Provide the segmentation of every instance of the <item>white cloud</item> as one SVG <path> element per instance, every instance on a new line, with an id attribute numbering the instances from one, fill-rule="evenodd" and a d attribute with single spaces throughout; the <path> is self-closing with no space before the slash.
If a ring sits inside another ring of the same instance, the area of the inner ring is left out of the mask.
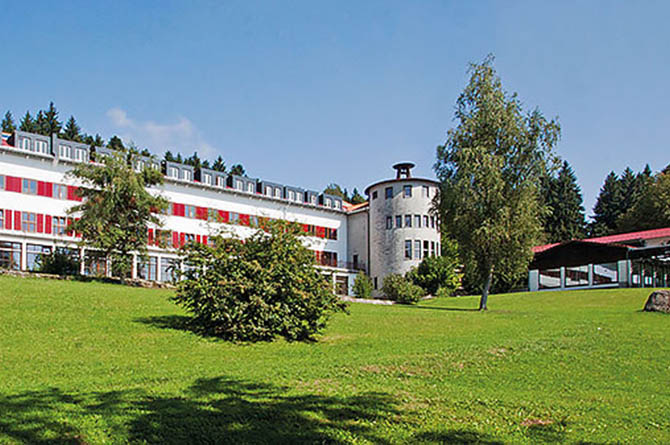
<path id="1" fill-rule="evenodd" d="M 196 150 L 200 157 L 213 160 L 219 154 L 217 149 L 207 142 L 192 122 L 184 117 L 179 117 L 176 123 L 159 123 L 152 121 L 140 121 L 130 118 L 125 110 L 118 108 L 112 108 L 105 113 L 125 144 L 133 141 L 140 149 L 147 148 L 154 154 L 161 154 L 168 150 L 181 153 L 185 156 L 189 156 Z"/>

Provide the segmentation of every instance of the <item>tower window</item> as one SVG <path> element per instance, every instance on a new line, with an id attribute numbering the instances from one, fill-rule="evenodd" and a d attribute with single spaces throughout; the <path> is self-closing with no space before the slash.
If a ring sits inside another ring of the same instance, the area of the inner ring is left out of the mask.
<path id="1" fill-rule="evenodd" d="M 386 219 L 386 229 L 392 229 L 393 225 L 392 217 L 391 216 L 387 216 Z"/>
<path id="2" fill-rule="evenodd" d="M 410 185 L 407 185 L 403 186 L 403 194 L 405 198 L 409 198 L 412 197 L 412 186 Z"/>
<path id="3" fill-rule="evenodd" d="M 391 187 L 387 187 L 385 190 L 385 198 L 388 199 L 392 199 L 393 197 L 393 188 Z"/>

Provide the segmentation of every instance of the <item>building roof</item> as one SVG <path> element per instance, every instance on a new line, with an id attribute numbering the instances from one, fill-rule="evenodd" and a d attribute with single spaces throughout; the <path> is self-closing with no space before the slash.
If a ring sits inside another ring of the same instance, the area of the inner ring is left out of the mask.
<path id="1" fill-rule="evenodd" d="M 611 235 L 589 238 L 581 241 L 585 241 L 603 244 L 610 244 L 614 243 L 619 244 L 625 244 L 647 240 L 666 237 L 670 237 L 670 227 L 664 228 Z M 534 247 L 533 248 L 533 253 L 539 253 L 559 245 L 563 243 L 553 243 Z"/>
<path id="2" fill-rule="evenodd" d="M 365 202 L 358 204 L 353 204 L 346 202 L 343 205 L 345 209 L 349 212 L 351 212 L 362 208 L 368 206 L 369 202 L 365 200 Z"/>

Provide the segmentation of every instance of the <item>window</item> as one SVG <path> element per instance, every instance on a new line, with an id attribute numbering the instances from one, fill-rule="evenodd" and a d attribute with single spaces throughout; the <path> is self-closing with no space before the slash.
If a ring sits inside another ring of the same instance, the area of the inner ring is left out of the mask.
<path id="1" fill-rule="evenodd" d="M 416 228 L 421 228 L 421 215 L 415 215 L 414 218 L 414 224 Z"/>
<path id="2" fill-rule="evenodd" d="M 295 201 L 295 195 L 296 195 L 294 191 L 290 190 L 289 189 L 288 195 L 288 199 L 292 201 Z"/>
<path id="3" fill-rule="evenodd" d="M 171 178 L 178 178 L 179 175 L 178 170 L 178 169 L 174 167 L 170 167 L 168 170 L 168 176 Z"/>
<path id="4" fill-rule="evenodd" d="M 431 228 L 435 229 L 435 217 L 433 216 L 431 216 L 430 219 Z"/>
<path id="5" fill-rule="evenodd" d="M 428 215 L 424 215 L 423 218 L 423 227 L 428 228 L 429 228 L 429 219 Z"/>
<path id="6" fill-rule="evenodd" d="M 185 210 L 184 216 L 190 218 L 195 218 L 196 216 L 196 206 L 186 205 L 184 207 L 184 212 Z"/>
<path id="7" fill-rule="evenodd" d="M 5 177 L 4 175 L 0 175 L 0 190 L 4 190 L 5 188 Z"/>
<path id="8" fill-rule="evenodd" d="M 425 258 L 429 256 L 429 241 L 423 241 L 423 257 Z"/>
<path id="9" fill-rule="evenodd" d="M 393 197 L 393 188 L 391 187 L 387 187 L 385 190 L 385 198 L 388 199 L 392 199 Z"/>
<path id="10" fill-rule="evenodd" d="M 335 202 L 334 200 L 334 206 L 336 209 L 340 209 L 340 201 L 336 200 Z"/>
<path id="11" fill-rule="evenodd" d="M 392 217 L 391 216 L 387 216 L 386 219 L 386 229 L 392 229 L 393 225 Z"/>
<path id="12" fill-rule="evenodd" d="M 565 267 L 565 287 L 583 286 L 587 286 L 589 281 L 588 278 L 588 265 L 584 265 L 580 266 Z"/>
<path id="13" fill-rule="evenodd" d="M 184 170 L 183 173 L 183 179 L 187 181 L 191 181 L 192 179 L 192 172 L 189 170 Z"/>
<path id="14" fill-rule="evenodd" d="M 31 149 L 31 140 L 27 138 L 22 138 L 21 141 L 21 149 L 28 150 L 30 151 Z"/>
<path id="15" fill-rule="evenodd" d="M 13 270 L 20 270 L 21 262 L 21 244 L 12 242 L 0 241 L 0 268 L 8 269 Z"/>
<path id="16" fill-rule="evenodd" d="M 59 144 L 59 158 L 71 159 L 72 157 L 71 148 L 70 146 L 61 144 L 60 146 Z"/>
<path id="17" fill-rule="evenodd" d="M 435 243 L 436 242 L 432 241 L 430 243 L 430 256 L 435 256 Z"/>
<path id="18" fill-rule="evenodd" d="M 53 184 L 52 193 L 53 198 L 58 199 L 66 200 L 67 198 L 67 188 L 65 185 Z"/>
<path id="19" fill-rule="evenodd" d="M 415 240 L 414 243 L 415 260 L 416 259 L 418 260 L 421 259 L 421 241 L 419 240 Z"/>
<path id="20" fill-rule="evenodd" d="M 28 179 L 23 179 L 22 192 L 28 194 L 37 194 L 37 181 Z"/>
<path id="21" fill-rule="evenodd" d="M 332 205 L 332 201 L 329 197 L 328 199 L 327 197 L 325 205 L 330 208 Z"/>
<path id="22" fill-rule="evenodd" d="M 139 172 L 143 171 L 145 164 L 142 160 L 138 160 L 137 162 L 136 160 L 135 167 L 136 171 Z"/>
<path id="23" fill-rule="evenodd" d="M 403 186 L 403 195 L 405 198 L 409 198 L 412 197 L 412 186 L 410 185 L 407 185 Z"/>
<path id="24" fill-rule="evenodd" d="M 149 256 L 147 262 L 138 263 L 137 266 L 138 270 L 137 271 L 138 278 L 146 280 L 155 281 L 157 280 L 158 264 L 157 257 L 153 256 Z"/>
<path id="25" fill-rule="evenodd" d="M 254 184 L 250 182 L 248 184 L 247 191 L 250 193 L 254 193 Z"/>
<path id="26" fill-rule="evenodd" d="M 79 162 L 83 162 L 87 160 L 87 153 L 85 149 L 78 148 L 80 149 L 75 149 L 75 160 Z M 144 166 L 141 167 L 144 168 Z"/>
<path id="27" fill-rule="evenodd" d="M 179 269 L 179 264 L 178 260 L 169 258 L 161 258 L 160 263 L 160 275 L 161 281 L 166 282 L 170 282 L 175 281 L 178 275 Z"/>
<path id="28" fill-rule="evenodd" d="M 53 229 L 53 233 L 57 235 L 62 235 L 66 234 L 67 222 L 65 217 L 53 217 L 52 222 Z"/>
<path id="29" fill-rule="evenodd" d="M 593 266 L 593 284 L 595 285 L 617 283 L 618 279 L 618 270 L 616 261 L 611 263 L 595 264 Z"/>
<path id="30" fill-rule="evenodd" d="M 397 215 L 395 218 L 396 222 L 396 228 L 401 228 L 402 226 L 402 217 L 401 215 Z"/>
<path id="31" fill-rule="evenodd" d="M 48 154 L 48 145 L 46 141 L 37 140 L 36 142 L 35 140 L 35 151 L 41 153 Z"/>
<path id="32" fill-rule="evenodd" d="M 38 270 L 42 260 L 43 255 L 49 255 L 51 252 L 51 247 L 47 246 L 38 245 L 32 244 L 26 244 L 26 268 L 31 271 Z"/>
<path id="33" fill-rule="evenodd" d="M 317 203 L 317 199 L 316 195 L 312 195 L 310 201 L 313 205 L 316 205 Z"/>
<path id="34" fill-rule="evenodd" d="M 411 260 L 412 258 L 412 241 L 410 240 L 405 240 L 405 254 L 404 252 L 405 259 L 407 259 Z"/>
<path id="35" fill-rule="evenodd" d="M 378 195 L 378 192 L 377 191 L 373 191 L 372 195 L 372 199 L 377 199 Z"/>
<path id="36" fill-rule="evenodd" d="M 217 186 L 222 187 L 226 186 L 225 185 L 224 182 L 224 178 L 220 176 L 218 176 L 217 179 Z"/>
<path id="37" fill-rule="evenodd" d="M 36 228 L 37 218 L 35 213 L 27 212 L 22 212 L 22 231 L 32 233 L 36 232 Z"/>
<path id="38" fill-rule="evenodd" d="M 0 229 L 4 228 L 5 227 L 4 220 L 4 210 L 0 209 Z"/>
<path id="39" fill-rule="evenodd" d="M 410 215 L 405 215 L 405 227 L 410 228 L 412 227 L 412 216 Z"/>
<path id="40" fill-rule="evenodd" d="M 265 188 L 266 194 L 268 196 L 272 196 L 272 188 L 270 186 L 266 186 L 266 190 Z"/>
<path id="41" fill-rule="evenodd" d="M 427 186 L 423 186 L 422 189 L 422 196 L 426 198 L 430 197 L 429 196 L 429 187 Z"/>
<path id="42" fill-rule="evenodd" d="M 212 178 L 210 174 L 205 174 L 204 176 L 203 174 L 204 182 L 205 184 L 210 185 L 212 184 Z"/>
<path id="43" fill-rule="evenodd" d="M 561 284 L 560 269 L 556 268 L 554 269 L 539 270 L 539 288 L 544 289 L 559 288 Z"/>
<path id="44" fill-rule="evenodd" d="M 194 234 L 184 234 L 184 240 L 185 244 L 192 243 L 196 241 L 196 235 Z"/>
<path id="45" fill-rule="evenodd" d="M 277 198 L 281 198 L 281 189 L 279 188 L 275 188 L 274 196 Z"/>

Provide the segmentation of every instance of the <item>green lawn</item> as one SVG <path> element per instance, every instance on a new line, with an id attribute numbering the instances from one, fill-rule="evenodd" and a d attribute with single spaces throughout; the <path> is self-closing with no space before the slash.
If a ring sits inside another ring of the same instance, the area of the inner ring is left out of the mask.
<path id="1" fill-rule="evenodd" d="M 200 337 L 182 328 L 185 314 L 168 300 L 170 291 L 129 288 L 118 285 L 0 277 L 0 443 L 449 443 L 670 443 L 670 316 L 639 312 L 650 290 L 615 290 L 531 293 L 491 296 L 487 314 L 468 310 L 477 306 L 477 298 L 442 299 L 423 303 L 416 307 L 351 304 L 350 315 L 338 314 L 317 343 L 234 344 Z"/>

